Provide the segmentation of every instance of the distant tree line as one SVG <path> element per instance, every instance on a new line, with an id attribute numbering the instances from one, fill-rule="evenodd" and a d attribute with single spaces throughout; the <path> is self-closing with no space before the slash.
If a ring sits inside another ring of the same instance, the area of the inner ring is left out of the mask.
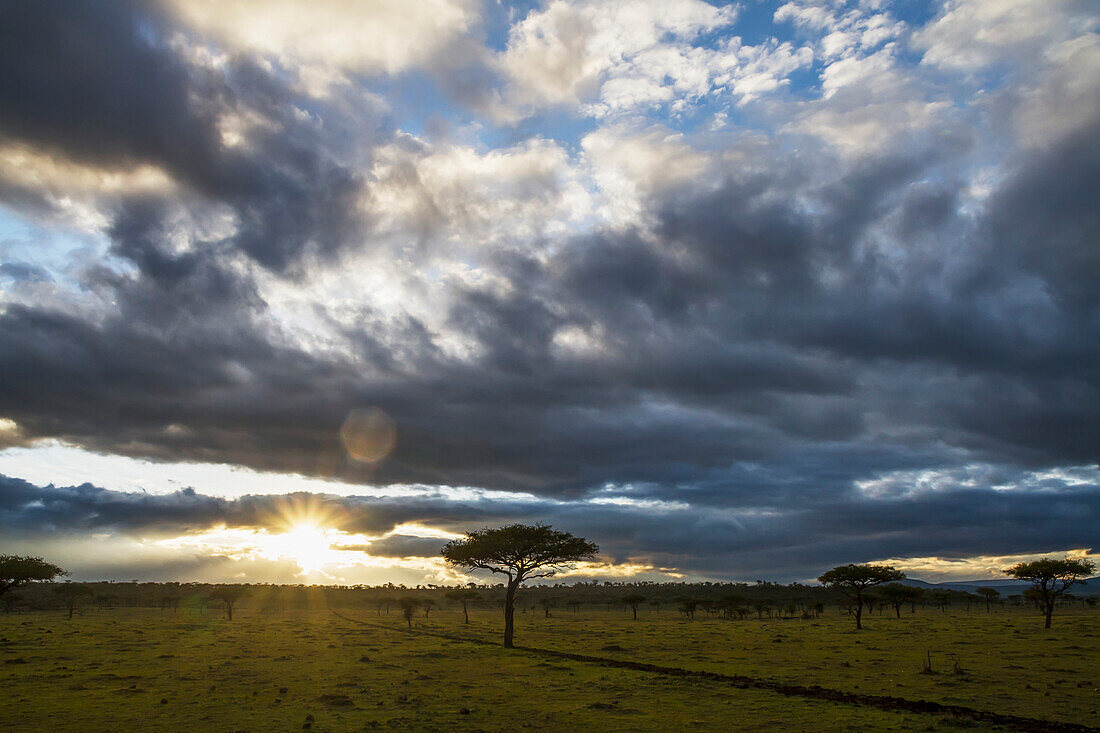
<path id="1" fill-rule="evenodd" d="M 822 575 L 822 585 L 768 583 L 676 582 L 671 583 L 602 581 L 515 586 L 512 599 L 515 613 L 536 613 L 545 618 L 560 613 L 596 612 L 625 615 L 634 621 L 644 614 L 674 613 L 687 621 L 769 619 L 815 619 L 829 612 L 849 615 L 861 625 L 867 616 L 888 615 L 898 618 L 919 611 L 990 613 L 1002 609 L 1032 609 L 1043 613 L 1047 627 L 1058 606 L 1096 607 L 1100 596 L 1069 593 L 1095 568 L 1089 560 L 1066 559 L 1025 562 L 1006 570 L 1006 575 L 1031 582 L 1031 588 L 1006 595 L 994 588 L 980 587 L 974 592 L 945 588 L 921 588 L 888 576 L 855 592 L 837 581 L 837 571 L 877 566 L 842 566 Z M 340 607 L 361 609 L 380 617 L 400 612 L 410 627 L 416 618 L 428 618 L 439 607 L 460 611 L 466 624 L 473 613 L 503 613 L 508 597 L 507 583 L 469 583 L 461 585 L 417 585 L 343 586 L 153 582 L 54 582 L 66 572 L 38 558 L 0 556 L 0 612 L 59 610 L 68 614 L 124 608 L 157 609 L 165 613 L 231 616 L 239 607 L 251 614 L 266 615 Z"/>

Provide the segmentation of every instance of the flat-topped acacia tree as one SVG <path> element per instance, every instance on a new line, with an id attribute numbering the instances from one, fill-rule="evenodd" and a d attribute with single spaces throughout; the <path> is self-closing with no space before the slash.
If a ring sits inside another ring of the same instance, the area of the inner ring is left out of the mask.
<path id="1" fill-rule="evenodd" d="M 459 588 L 446 593 L 445 597 L 451 600 L 457 601 L 461 604 L 464 616 L 464 622 L 469 625 L 468 607 L 468 603 L 473 600 L 477 600 L 481 598 L 480 594 L 477 591 L 470 588 Z"/>
<path id="2" fill-rule="evenodd" d="M 855 622 L 857 630 L 862 629 L 861 623 L 863 607 L 866 600 L 866 592 L 869 588 L 882 584 L 903 580 L 906 575 L 892 566 L 864 565 L 849 564 L 844 566 L 839 566 L 823 574 L 817 579 L 825 586 L 837 589 L 856 605 Z"/>
<path id="3" fill-rule="evenodd" d="M 59 576 L 69 575 L 67 571 L 38 557 L 6 555 L 0 555 L 0 595 L 32 582 L 39 582 L 50 581 Z"/>
<path id="4" fill-rule="evenodd" d="M 223 585 L 215 588 L 208 594 L 211 600 L 218 601 L 224 604 L 227 612 L 227 619 L 232 622 L 233 616 L 233 610 L 235 605 L 246 593 L 246 589 L 238 585 Z"/>
<path id="5" fill-rule="evenodd" d="M 460 568 L 488 570 L 507 577 L 504 611 L 505 617 L 504 644 L 506 648 L 513 648 L 515 594 L 520 584 L 527 579 L 549 577 L 582 561 L 594 559 L 599 549 L 596 544 L 541 524 L 533 525 L 514 524 L 498 528 L 487 528 L 466 533 L 465 538 L 454 540 L 443 547 L 442 554 L 447 562 Z"/>
<path id="6" fill-rule="evenodd" d="M 1058 559 L 1047 558 L 1028 562 L 1022 562 L 1002 572 L 1014 578 L 1031 582 L 1033 594 L 1038 601 L 1045 617 L 1045 629 L 1051 628 L 1051 619 L 1056 601 L 1075 584 L 1084 584 L 1086 579 L 1095 569 L 1095 564 L 1092 560 L 1084 558 L 1072 558 Z"/>

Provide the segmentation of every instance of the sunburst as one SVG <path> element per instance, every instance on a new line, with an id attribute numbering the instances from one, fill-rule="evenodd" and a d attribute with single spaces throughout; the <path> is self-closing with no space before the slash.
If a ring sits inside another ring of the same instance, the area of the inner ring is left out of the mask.
<path id="1" fill-rule="evenodd" d="M 327 566 L 342 561 L 341 552 L 332 546 L 346 535 L 340 528 L 346 512 L 334 502 L 327 502 L 317 495 L 294 494 L 277 501 L 273 513 L 267 518 L 269 526 L 260 543 L 263 554 L 274 559 L 291 559 L 306 573 L 318 572 Z"/>

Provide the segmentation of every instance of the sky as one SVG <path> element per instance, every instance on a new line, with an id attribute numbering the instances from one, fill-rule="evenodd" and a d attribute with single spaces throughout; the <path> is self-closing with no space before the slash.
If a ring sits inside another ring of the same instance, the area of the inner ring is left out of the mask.
<path id="1" fill-rule="evenodd" d="M 440 545 L 474 528 L 540 521 L 598 543 L 601 555 L 560 580 L 809 580 L 838 563 L 889 562 L 924 580 L 991 578 L 1019 558 L 1089 554 L 1100 542 L 1100 9 L 1094 0 L 802 0 L 724 4 L 690 0 L 495 2 L 491 0 L 75 0 L 62 4 L 18 0 L 0 5 L 0 554 L 39 554 L 83 579 L 322 583 L 456 583 L 473 579 L 441 562 Z"/>

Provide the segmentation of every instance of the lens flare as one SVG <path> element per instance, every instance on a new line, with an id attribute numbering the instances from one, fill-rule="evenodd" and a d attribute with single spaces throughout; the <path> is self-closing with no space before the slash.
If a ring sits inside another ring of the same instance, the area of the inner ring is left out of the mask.
<path id="1" fill-rule="evenodd" d="M 363 463 L 377 463 L 385 458 L 394 448 L 396 441 L 396 424 L 384 411 L 376 407 L 353 409 L 346 419 L 340 431 L 340 438 L 349 457 Z"/>

